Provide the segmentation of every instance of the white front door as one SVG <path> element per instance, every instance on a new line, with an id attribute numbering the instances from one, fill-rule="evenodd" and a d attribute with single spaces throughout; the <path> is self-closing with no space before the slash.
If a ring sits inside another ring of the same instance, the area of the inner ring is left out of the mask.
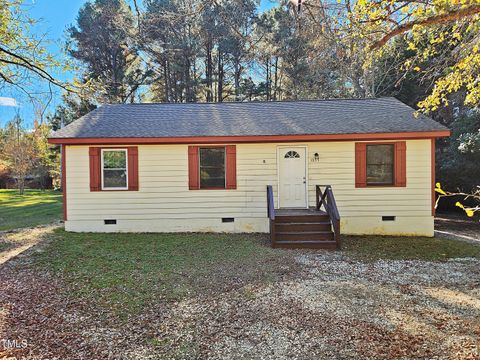
<path id="1" fill-rule="evenodd" d="M 306 147 L 278 147 L 279 167 L 279 207 L 284 208 L 307 208 L 306 183 Z"/>

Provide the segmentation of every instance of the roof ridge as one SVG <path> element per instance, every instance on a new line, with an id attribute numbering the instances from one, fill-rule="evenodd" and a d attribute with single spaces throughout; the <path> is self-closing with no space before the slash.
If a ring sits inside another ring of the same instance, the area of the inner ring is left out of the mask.
<path id="1" fill-rule="evenodd" d="M 257 101 L 235 101 L 213 102 L 153 102 L 131 103 L 111 103 L 101 104 L 100 107 L 107 106 L 134 105 L 201 105 L 217 105 L 246 104 L 259 104 L 282 103 L 291 103 L 314 102 L 354 101 L 383 100 L 387 99 L 392 100 L 401 101 L 392 96 L 383 96 L 385 97 L 361 98 L 336 98 L 314 99 L 292 100 L 273 100 L 269 101 L 265 100 Z"/>

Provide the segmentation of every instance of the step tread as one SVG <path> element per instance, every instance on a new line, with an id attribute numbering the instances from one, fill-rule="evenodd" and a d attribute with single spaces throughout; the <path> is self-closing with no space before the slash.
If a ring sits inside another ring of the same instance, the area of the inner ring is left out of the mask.
<path id="1" fill-rule="evenodd" d="M 287 235 L 285 234 L 292 235 L 304 235 L 308 234 L 312 235 L 317 234 L 333 234 L 333 231 L 328 231 L 330 230 L 321 231 L 295 231 L 293 232 L 275 231 L 276 236 L 277 235 Z"/>
<path id="2" fill-rule="evenodd" d="M 290 225 L 312 225 L 316 224 L 321 225 L 331 225 L 331 222 L 329 221 L 321 221 L 317 222 L 286 222 L 278 223 L 277 225 L 287 226 Z"/>
<path id="3" fill-rule="evenodd" d="M 285 239 L 280 240 L 276 239 L 278 240 L 275 240 L 274 244 L 320 244 L 336 244 L 336 243 L 333 239 L 325 240 L 303 239 L 305 240 L 283 240 Z"/>
<path id="4" fill-rule="evenodd" d="M 278 218 L 288 218 L 292 217 L 301 218 L 328 218 L 329 216 L 328 214 L 324 214 L 306 215 L 281 215 L 275 214 L 275 217 Z"/>
<path id="5" fill-rule="evenodd" d="M 276 216 L 274 221 L 276 222 L 274 223 L 310 223 L 325 222 L 330 221 L 330 217 L 328 216 L 323 215 L 319 215 L 317 216 Z"/>

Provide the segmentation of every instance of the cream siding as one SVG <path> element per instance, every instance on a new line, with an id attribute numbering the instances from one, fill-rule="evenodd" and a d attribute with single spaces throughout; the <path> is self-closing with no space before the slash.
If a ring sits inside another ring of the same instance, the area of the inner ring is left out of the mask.
<path id="1" fill-rule="evenodd" d="M 67 146 L 66 158 L 67 214 L 66 230 L 75 231 L 215 231 L 238 232 L 268 232 L 266 213 L 266 185 L 273 185 L 277 203 L 277 147 L 289 144 L 237 144 L 237 190 L 188 190 L 188 145 L 139 145 L 139 191 L 113 191 L 89 192 L 89 165 L 88 146 Z M 431 215 L 431 140 L 409 140 L 407 144 L 407 188 L 355 188 L 355 167 L 354 142 L 322 142 L 295 144 L 307 146 L 308 158 L 308 197 L 310 206 L 315 206 L 315 184 L 332 184 L 342 219 L 342 233 L 410 234 L 433 235 L 433 219 Z M 396 222 L 380 221 L 383 215 L 396 216 Z M 221 217 L 235 217 L 234 223 L 222 223 Z M 117 225 L 104 225 L 104 219 L 117 219 Z M 319 154 L 319 162 L 313 161 L 315 152 Z"/>

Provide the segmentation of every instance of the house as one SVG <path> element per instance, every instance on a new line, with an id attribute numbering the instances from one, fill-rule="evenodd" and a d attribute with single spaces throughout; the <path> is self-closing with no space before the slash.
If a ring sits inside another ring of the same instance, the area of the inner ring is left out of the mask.
<path id="1" fill-rule="evenodd" d="M 53 134 L 49 141 L 62 147 L 65 229 L 76 232 L 271 232 L 273 246 L 334 247 L 338 245 L 340 229 L 342 234 L 416 235 L 434 236 L 435 139 L 449 135 L 448 129 L 393 98 L 309 101 L 225 103 L 169 104 L 130 104 L 104 105 Z"/>

